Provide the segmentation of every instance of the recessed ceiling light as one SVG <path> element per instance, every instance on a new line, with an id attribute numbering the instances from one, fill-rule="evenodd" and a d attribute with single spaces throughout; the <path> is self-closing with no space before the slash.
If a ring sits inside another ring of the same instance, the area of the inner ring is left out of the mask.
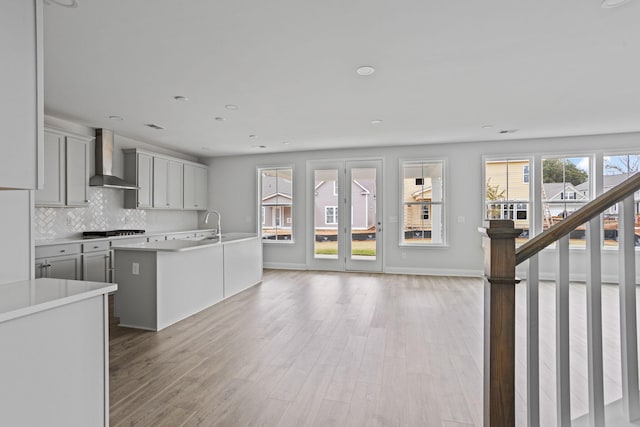
<path id="1" fill-rule="evenodd" d="M 629 0 L 603 0 L 602 4 L 601 2 L 601 7 L 606 9 L 619 7 L 620 6 L 629 2 Z"/>
<path id="2" fill-rule="evenodd" d="M 189 100 L 189 98 L 184 96 L 178 95 L 179 96 L 175 96 L 172 98 L 176 101 L 183 102 L 185 102 Z"/>
<path id="3" fill-rule="evenodd" d="M 375 72 L 375 68 L 371 66 L 361 66 L 356 69 L 357 74 L 361 75 L 362 76 L 367 76 L 371 75 Z"/>
<path id="4" fill-rule="evenodd" d="M 290 145 L 290 141 L 283 141 L 282 144 L 285 145 Z"/>
<path id="5" fill-rule="evenodd" d="M 225 105 L 225 107 L 227 110 L 237 110 L 238 108 L 238 106 L 233 104 L 229 104 Z"/>
<path id="6" fill-rule="evenodd" d="M 510 134 L 515 133 L 519 130 L 517 129 L 510 129 L 506 130 L 500 130 L 499 133 L 502 134 Z"/>
<path id="7" fill-rule="evenodd" d="M 379 119 L 374 119 L 376 120 L 371 120 L 371 124 L 376 125 L 381 124 L 383 121 Z"/>
<path id="8" fill-rule="evenodd" d="M 489 129 L 493 128 L 493 125 L 487 124 L 488 125 L 484 125 L 483 124 L 482 129 Z"/>
<path id="9" fill-rule="evenodd" d="M 268 147 L 265 145 L 253 145 L 252 148 L 265 149 Z"/>
<path id="10" fill-rule="evenodd" d="M 52 4 L 67 8 L 77 8 L 78 6 L 77 0 L 45 0 L 45 4 L 51 5 Z"/>
<path id="11" fill-rule="evenodd" d="M 215 117 L 215 120 L 221 122 L 227 120 L 223 117 Z"/>
<path id="12" fill-rule="evenodd" d="M 159 125 L 151 123 L 147 124 L 144 125 L 146 126 L 156 130 L 164 130 L 165 128 Z"/>
<path id="13" fill-rule="evenodd" d="M 116 115 L 112 115 L 108 117 L 110 119 L 116 121 L 122 121 L 123 119 L 123 117 Z"/>
<path id="14" fill-rule="evenodd" d="M 250 134 L 249 137 L 250 138 L 255 138 L 258 136 L 254 134 Z"/>

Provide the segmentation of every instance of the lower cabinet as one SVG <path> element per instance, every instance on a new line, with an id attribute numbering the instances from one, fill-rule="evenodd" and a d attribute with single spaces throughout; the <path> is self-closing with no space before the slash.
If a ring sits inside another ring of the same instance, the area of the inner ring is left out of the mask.
<path id="1" fill-rule="evenodd" d="M 64 256 L 60 256 L 44 258 L 39 258 L 35 259 L 35 278 L 54 278 L 72 280 L 82 280 L 81 255 L 66 255 Z"/>
<path id="2" fill-rule="evenodd" d="M 102 252 L 96 252 L 83 254 L 82 258 L 83 280 L 87 281 L 106 282 L 111 283 L 111 255 L 109 251 Z"/>

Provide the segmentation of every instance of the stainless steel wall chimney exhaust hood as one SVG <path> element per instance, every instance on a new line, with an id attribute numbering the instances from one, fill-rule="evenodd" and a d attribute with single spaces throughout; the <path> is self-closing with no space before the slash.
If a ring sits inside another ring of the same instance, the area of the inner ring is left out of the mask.
<path id="1" fill-rule="evenodd" d="M 90 178 L 89 186 L 97 187 L 121 189 L 139 189 L 136 185 L 128 182 L 112 174 L 113 163 L 114 135 L 112 131 L 103 129 L 96 129 L 95 156 L 95 169 L 96 175 Z"/>

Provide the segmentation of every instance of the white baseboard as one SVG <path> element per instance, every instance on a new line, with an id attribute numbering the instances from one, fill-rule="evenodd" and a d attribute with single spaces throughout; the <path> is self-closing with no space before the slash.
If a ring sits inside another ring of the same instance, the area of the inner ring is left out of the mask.
<path id="1" fill-rule="evenodd" d="M 268 269 L 273 269 L 294 270 L 308 270 L 306 264 L 291 263 L 269 262 L 263 262 L 263 268 Z"/>
<path id="2" fill-rule="evenodd" d="M 471 277 L 482 277 L 483 274 L 482 270 L 452 269 L 428 268 L 387 267 L 386 267 L 384 269 L 384 273 L 391 274 L 425 275 L 440 276 L 448 276 Z"/>

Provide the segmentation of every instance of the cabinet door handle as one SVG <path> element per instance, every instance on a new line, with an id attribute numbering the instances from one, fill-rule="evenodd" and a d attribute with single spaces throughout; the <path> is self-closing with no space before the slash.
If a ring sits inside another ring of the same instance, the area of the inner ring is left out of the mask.
<path id="1" fill-rule="evenodd" d="M 98 246 L 94 246 L 93 249 L 97 249 L 100 247 Z"/>
<path id="2" fill-rule="evenodd" d="M 61 252 L 62 253 L 63 253 L 67 251 L 63 249 L 59 251 Z"/>

